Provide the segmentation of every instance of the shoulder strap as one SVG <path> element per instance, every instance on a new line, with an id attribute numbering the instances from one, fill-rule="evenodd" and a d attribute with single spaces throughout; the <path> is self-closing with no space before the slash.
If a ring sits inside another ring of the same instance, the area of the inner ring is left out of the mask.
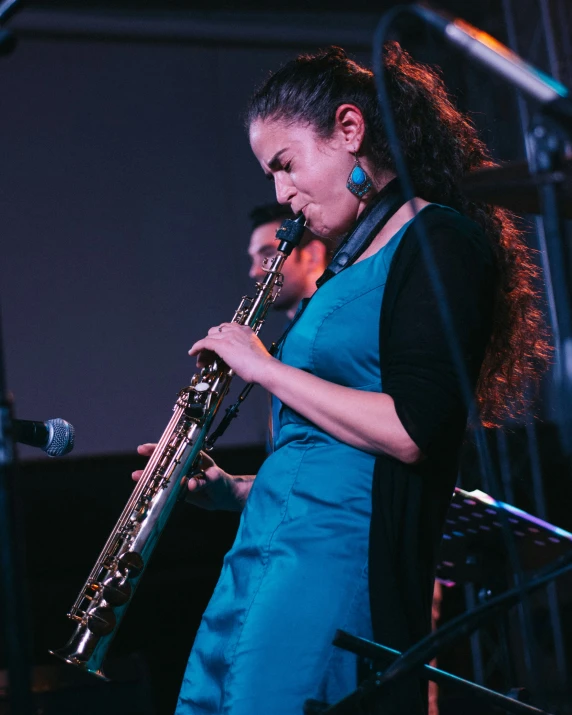
<path id="1" fill-rule="evenodd" d="M 318 288 L 345 268 L 353 263 L 368 247 L 383 227 L 403 204 L 403 199 L 398 179 L 393 179 L 374 197 L 363 213 L 354 229 L 342 242 L 336 251 L 330 263 L 320 278 L 316 282 Z"/>
<path id="2" fill-rule="evenodd" d="M 363 253 L 383 227 L 403 204 L 401 189 L 398 179 L 393 179 L 377 194 L 367 206 L 354 229 L 342 242 L 336 251 L 330 263 L 323 274 L 316 282 L 318 289 L 331 278 L 353 263 Z M 271 346 L 271 354 L 276 355 L 290 331 L 301 317 L 311 298 L 307 298 L 302 300 L 298 311 L 278 341 Z"/>

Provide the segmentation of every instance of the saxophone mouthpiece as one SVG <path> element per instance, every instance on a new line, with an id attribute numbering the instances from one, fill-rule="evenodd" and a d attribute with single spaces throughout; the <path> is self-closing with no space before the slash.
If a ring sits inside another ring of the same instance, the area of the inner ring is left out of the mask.
<path id="1" fill-rule="evenodd" d="M 294 248 L 298 246 L 305 230 L 305 216 L 301 213 L 294 219 L 286 219 L 278 229 L 276 233 L 276 239 L 281 241 L 277 250 L 289 256 Z"/>

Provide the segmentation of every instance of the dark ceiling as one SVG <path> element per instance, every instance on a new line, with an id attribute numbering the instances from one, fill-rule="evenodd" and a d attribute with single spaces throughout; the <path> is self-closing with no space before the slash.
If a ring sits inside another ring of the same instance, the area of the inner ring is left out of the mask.
<path id="1" fill-rule="evenodd" d="M 225 12 L 293 13 L 306 12 L 317 13 L 321 12 L 381 14 L 392 6 L 400 4 L 399 0 L 385 0 L 377 2 L 370 0 L 287 0 L 210 0 L 206 2 L 199 0 L 80 0 L 30 0 L 22 3 L 21 7 L 74 10 L 83 11 L 101 10 L 119 12 L 178 12 L 183 11 L 196 13 Z M 501 0 L 442 0 L 431 5 L 462 16 L 473 21 L 490 14 L 496 15 L 501 10 Z"/>

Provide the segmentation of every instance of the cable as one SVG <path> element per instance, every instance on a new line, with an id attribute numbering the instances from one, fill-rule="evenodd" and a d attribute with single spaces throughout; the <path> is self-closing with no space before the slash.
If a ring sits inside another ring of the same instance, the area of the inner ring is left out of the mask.
<path id="1" fill-rule="evenodd" d="M 452 317 L 443 285 L 427 233 L 423 217 L 417 216 L 413 224 L 437 301 L 438 308 L 459 380 L 462 395 L 468 410 L 471 422 L 475 425 L 475 435 L 481 471 L 481 475 L 485 474 L 490 478 L 494 496 L 500 494 L 498 478 L 494 470 L 484 430 L 478 418 L 474 397 L 453 324 Z M 383 124 L 389 146 L 401 184 L 405 201 L 411 201 L 415 196 L 415 190 L 405 160 L 396 128 L 387 87 L 385 69 L 383 63 L 383 46 L 389 30 L 397 17 L 403 14 L 415 14 L 415 6 L 397 6 L 383 15 L 379 22 L 374 35 L 372 64 Z M 504 539 L 516 585 L 519 587 L 522 581 L 522 572 L 514 535 L 508 521 L 507 514 L 500 515 Z M 527 641 L 532 643 L 531 634 L 530 612 L 525 592 L 521 590 L 522 603 L 527 613 L 525 635 Z"/>

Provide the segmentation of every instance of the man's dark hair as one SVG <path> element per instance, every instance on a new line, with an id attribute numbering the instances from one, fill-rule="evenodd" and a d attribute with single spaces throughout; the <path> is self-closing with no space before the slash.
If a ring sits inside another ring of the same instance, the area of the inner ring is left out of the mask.
<path id="1" fill-rule="evenodd" d="M 253 231 L 263 225 L 276 221 L 282 221 L 286 219 L 293 219 L 295 216 L 288 205 L 273 202 L 255 207 L 249 214 Z M 299 248 L 303 248 L 313 240 L 317 240 L 324 244 L 326 248 L 326 256 L 328 260 L 332 257 L 335 246 L 327 239 L 317 236 L 306 230 L 299 244 Z"/>
<path id="2" fill-rule="evenodd" d="M 253 231 L 262 225 L 280 220 L 281 221 L 294 218 L 294 214 L 288 205 L 275 202 L 262 205 L 256 207 L 248 214 L 251 221 Z"/>

